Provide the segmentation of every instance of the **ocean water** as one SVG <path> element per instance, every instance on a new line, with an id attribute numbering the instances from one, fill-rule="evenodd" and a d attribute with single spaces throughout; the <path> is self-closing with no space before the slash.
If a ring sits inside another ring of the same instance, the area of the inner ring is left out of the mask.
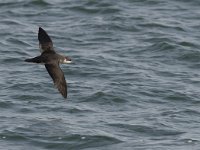
<path id="1" fill-rule="evenodd" d="M 7 150 L 114 150 L 200 150 L 200 41 L 200 0 L 184 1 L 175 0 L 88 0 L 7 0 L 0 2 L 0 110 L 0 149 Z M 57 52 L 71 57 L 74 63 L 61 66 L 68 84 L 68 100 L 64 99 L 54 87 L 51 79 L 43 65 L 24 63 L 24 59 L 40 55 L 37 38 L 38 26 L 43 27 L 51 37 Z"/>

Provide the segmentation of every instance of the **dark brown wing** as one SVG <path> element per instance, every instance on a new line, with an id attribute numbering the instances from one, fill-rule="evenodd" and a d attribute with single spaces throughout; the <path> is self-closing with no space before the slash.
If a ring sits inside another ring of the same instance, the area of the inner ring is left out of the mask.
<path id="1" fill-rule="evenodd" d="M 67 98 L 67 84 L 65 79 L 64 74 L 58 64 L 45 64 L 45 66 L 49 74 L 53 80 L 54 84 L 58 89 L 61 94 L 62 94 L 64 98 Z"/>
<path id="2" fill-rule="evenodd" d="M 46 51 L 54 51 L 53 47 L 53 43 L 50 37 L 46 32 L 45 30 L 40 27 L 39 28 L 38 35 L 39 45 L 42 51 L 41 50 L 42 53 Z"/>

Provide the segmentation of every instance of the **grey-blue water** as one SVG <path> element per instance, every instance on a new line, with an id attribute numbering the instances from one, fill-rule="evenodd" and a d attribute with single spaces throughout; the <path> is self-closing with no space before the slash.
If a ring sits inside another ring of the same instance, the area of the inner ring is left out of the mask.
<path id="1" fill-rule="evenodd" d="M 7 0 L 0 2 L 0 104 L 0 149 L 5 150 L 125 150 L 200 150 L 200 145 L 200 14 L 200 0 L 194 0 L 120 0 Z M 24 63 L 24 59 L 40 55 L 37 38 L 38 26 L 43 27 L 52 38 L 56 50 L 60 53 L 72 57 L 73 64 L 61 65 L 68 84 L 68 100 L 64 99 L 54 87 L 51 79 L 43 65 Z"/>

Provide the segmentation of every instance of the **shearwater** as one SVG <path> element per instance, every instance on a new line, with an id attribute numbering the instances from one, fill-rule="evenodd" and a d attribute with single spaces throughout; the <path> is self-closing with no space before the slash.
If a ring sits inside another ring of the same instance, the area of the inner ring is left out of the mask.
<path id="1" fill-rule="evenodd" d="M 61 63 L 71 63 L 71 58 L 67 56 L 64 56 L 59 54 L 54 50 L 53 43 L 50 37 L 46 32 L 45 30 L 40 27 L 39 26 L 38 38 L 39 42 L 39 46 L 41 50 L 41 55 L 33 58 L 28 59 L 24 60 L 27 62 L 44 64 L 49 74 L 53 80 L 55 87 L 57 87 L 57 88 L 64 98 L 67 98 L 67 84 L 65 79 L 64 74 L 59 65 Z"/>

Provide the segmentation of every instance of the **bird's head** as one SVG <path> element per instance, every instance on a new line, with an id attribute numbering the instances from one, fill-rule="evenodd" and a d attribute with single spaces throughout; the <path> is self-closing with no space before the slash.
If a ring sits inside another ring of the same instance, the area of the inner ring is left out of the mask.
<path id="1" fill-rule="evenodd" d="M 70 57 L 66 56 L 64 59 L 63 63 L 71 63 L 72 62 Z"/>

